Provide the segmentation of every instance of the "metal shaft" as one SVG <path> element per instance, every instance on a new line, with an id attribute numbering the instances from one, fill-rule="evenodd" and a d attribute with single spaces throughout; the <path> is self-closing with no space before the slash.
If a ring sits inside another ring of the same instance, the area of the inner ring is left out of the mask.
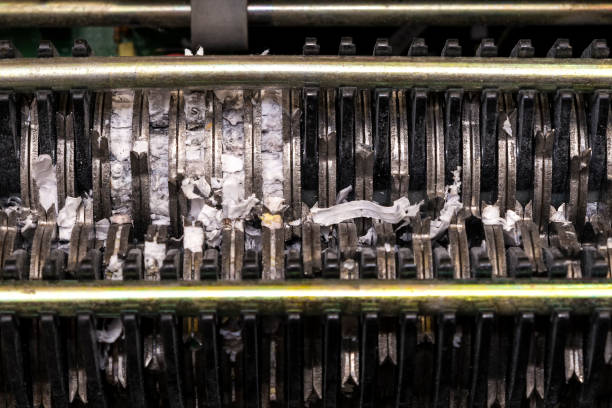
<path id="1" fill-rule="evenodd" d="M 468 91 L 491 87 L 506 90 L 529 88 L 544 90 L 573 88 L 579 91 L 612 87 L 612 60 L 556 59 L 455 58 L 449 59 L 436 57 L 422 58 L 400 57 L 356 57 L 246 56 L 205 56 L 199 57 L 101 57 L 82 58 L 10 59 L 0 61 L 0 72 L 2 76 L 2 88 L 20 90 L 50 89 L 63 90 L 74 88 L 104 89 L 162 87 L 171 88 L 198 87 L 300 87 L 306 85 L 317 85 L 325 87 L 345 86 L 376 87 L 406 87 L 417 86 L 440 90 L 450 87 L 461 87 Z"/>
<path id="2" fill-rule="evenodd" d="M 224 313 L 236 312 L 247 309 L 267 313 L 274 313 L 294 310 L 315 314 L 330 308 L 348 313 L 370 310 L 389 312 L 412 310 L 429 313 L 438 311 L 455 310 L 462 313 L 472 313 L 482 309 L 504 314 L 524 310 L 546 313 L 555 308 L 569 308 L 574 313 L 588 313 L 595 308 L 612 307 L 612 283 L 522 282 L 517 281 L 476 283 L 357 280 L 353 281 L 310 280 L 265 282 L 257 281 L 200 283 L 196 282 L 74 282 L 49 283 L 41 282 L 20 282 L 0 285 L 0 311 L 11 311 L 25 315 L 37 314 L 43 311 L 53 311 L 63 315 L 69 315 L 85 310 L 111 315 L 130 310 L 145 313 L 171 309 L 181 314 L 194 314 L 204 310 L 216 309 Z"/>
<path id="3" fill-rule="evenodd" d="M 463 25 L 480 24 L 551 24 L 560 25 L 583 24 L 612 24 L 612 3 L 589 1 L 535 1 L 484 1 L 478 0 L 453 2 L 440 0 L 431 2 L 421 1 L 402 2 L 398 1 L 283 1 L 251 1 L 248 7 L 249 22 L 254 25 L 289 26 L 398 26 L 405 24 Z M 73 0 L 27 1 L 0 1 L 0 22 L 4 27 L 63 26 L 108 25 L 136 25 L 172 27 L 189 27 L 191 8 L 188 1 L 174 0 L 147 1 L 125 0 Z"/>

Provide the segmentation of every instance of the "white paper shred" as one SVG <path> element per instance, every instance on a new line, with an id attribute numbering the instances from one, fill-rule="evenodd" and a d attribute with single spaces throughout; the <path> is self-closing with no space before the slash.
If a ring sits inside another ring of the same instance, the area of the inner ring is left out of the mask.
<path id="1" fill-rule="evenodd" d="M 55 204 L 55 210 L 57 213 L 57 191 L 56 170 L 52 163 L 52 159 L 48 154 L 44 154 L 37 157 L 34 161 L 32 171 L 32 176 L 38 189 L 38 193 L 39 203 L 46 212 Z"/>
<path id="2" fill-rule="evenodd" d="M 110 183 L 111 187 L 111 201 L 113 214 L 125 214 L 131 216 L 132 176 L 130 158 L 130 152 L 132 149 L 132 122 L 133 114 L 134 94 L 133 90 L 115 90 L 112 94 L 112 107 L 109 144 L 110 156 L 111 179 Z M 147 142 L 141 141 L 141 144 Z"/>
<path id="3" fill-rule="evenodd" d="M 444 202 L 444 206 L 440 212 L 439 216 L 435 219 L 431 221 L 430 226 L 430 238 L 433 239 L 437 238 L 447 230 L 451 222 L 453 215 L 463 207 L 463 206 L 458 195 L 448 195 Z"/>
<path id="4" fill-rule="evenodd" d="M 513 132 L 512 131 L 512 127 L 508 117 L 506 116 L 505 120 L 503 124 L 503 130 L 510 136 L 512 136 Z"/>
<path id="5" fill-rule="evenodd" d="M 215 91 L 216 96 L 223 102 L 223 127 L 222 131 L 223 135 L 223 143 L 222 166 L 223 173 L 222 186 L 222 199 L 223 213 L 225 217 L 232 218 L 233 213 L 235 212 L 234 207 L 244 200 L 245 191 L 244 186 L 244 122 L 243 95 L 242 91 Z"/>
<path id="6" fill-rule="evenodd" d="M 105 245 L 107 238 L 109 228 L 111 223 L 109 219 L 107 217 L 96 222 L 95 228 L 96 238 L 97 241 L 102 241 L 104 245 Z"/>
<path id="7" fill-rule="evenodd" d="M 503 229 L 505 241 L 511 245 L 516 246 L 520 244 L 520 228 L 517 227 L 517 222 L 522 219 L 514 210 L 507 210 L 505 217 L 501 217 L 499 207 L 492 205 L 486 205 L 482 211 L 482 222 L 486 225 L 501 225 Z"/>
<path id="8" fill-rule="evenodd" d="M 137 140 L 135 140 L 132 146 L 132 151 L 136 153 L 146 153 L 148 152 L 148 148 L 149 146 L 148 141 L 141 139 Z"/>
<path id="9" fill-rule="evenodd" d="M 70 238 L 72 230 L 76 222 L 79 209 L 83 201 L 81 197 L 73 197 L 67 196 L 64 207 L 59 211 L 57 219 L 57 223 L 59 231 L 59 239 L 63 241 L 68 241 Z"/>
<path id="10" fill-rule="evenodd" d="M 374 227 L 370 227 L 366 233 L 358 238 L 358 244 L 361 246 L 370 247 L 374 245 L 377 239 L 377 235 Z"/>
<path id="11" fill-rule="evenodd" d="M 264 201 L 264 205 L 269 212 L 273 214 L 278 214 L 283 212 L 287 207 L 284 202 L 284 197 L 269 196 L 265 196 Z"/>
<path id="12" fill-rule="evenodd" d="M 242 219 L 247 218 L 251 211 L 259 202 L 254 193 L 252 195 L 235 203 L 225 206 L 224 204 L 224 212 L 227 218 L 234 219 Z"/>
<path id="13" fill-rule="evenodd" d="M 346 202 L 349 195 L 352 191 L 352 185 L 350 185 L 338 191 L 336 198 L 336 203 L 338 204 Z"/>
<path id="14" fill-rule="evenodd" d="M 22 235 L 26 235 L 31 229 L 32 231 L 36 228 L 37 224 L 37 220 L 32 213 L 29 213 L 25 219 L 22 228 L 21 226 L 21 231 Z M 3 210 L 8 213 L 9 211 Z"/>
<path id="15" fill-rule="evenodd" d="M 183 242 L 184 246 L 184 249 L 189 250 L 193 253 L 199 252 L 203 252 L 204 238 L 204 231 L 202 227 L 194 226 L 186 226 L 184 229 L 184 238 Z"/>
<path id="16" fill-rule="evenodd" d="M 184 93 L 184 105 L 185 123 L 186 127 L 185 132 L 185 175 L 189 177 L 199 178 L 204 176 L 204 167 L 206 153 L 205 144 L 205 105 L 205 92 L 195 91 L 186 91 Z"/>
<path id="17" fill-rule="evenodd" d="M 600 203 L 596 202 L 587 202 L 586 207 L 586 212 L 585 221 L 589 221 L 592 217 L 600 213 L 605 214 L 605 211 L 600 211 L 602 210 L 600 207 Z M 602 204 L 601 202 L 602 206 L 604 206 L 603 202 Z"/>
<path id="18" fill-rule="evenodd" d="M 247 224 L 245 227 L 245 250 L 253 250 L 260 251 L 262 250 L 261 235 L 261 230 L 253 227 Z"/>
<path id="19" fill-rule="evenodd" d="M 200 46 L 197 50 L 195 55 L 199 56 L 203 56 L 204 55 L 204 51 L 203 47 Z M 191 50 L 186 48 L 184 51 L 186 57 L 187 56 L 192 56 L 194 55 L 192 51 Z"/>
<path id="20" fill-rule="evenodd" d="M 169 157 L 168 159 L 169 135 L 168 131 L 169 121 L 168 116 L 169 112 L 170 92 L 165 90 L 151 90 L 148 92 L 149 108 L 149 122 L 150 126 L 149 135 L 150 204 L 151 217 L 153 224 L 164 225 L 169 225 L 169 196 L 168 177 Z"/>
<path id="21" fill-rule="evenodd" d="M 217 247 L 220 245 L 221 237 L 221 232 L 223 215 L 221 210 L 204 203 L 203 204 L 197 216 L 197 220 L 201 222 L 205 230 L 206 242 L 207 246 L 213 247 Z"/>
<path id="22" fill-rule="evenodd" d="M 123 280 L 123 267 L 124 261 L 115 254 L 113 254 L 110 259 L 108 265 L 106 269 L 107 276 L 110 275 L 110 279 L 119 281 Z"/>
<path id="23" fill-rule="evenodd" d="M 559 206 L 559 208 L 555 210 L 553 209 L 552 213 L 550 217 L 550 222 L 568 223 L 571 221 L 568 221 L 565 214 L 566 212 L 566 208 L 565 203 L 564 203 Z"/>
<path id="24" fill-rule="evenodd" d="M 482 211 L 482 220 L 483 224 L 488 225 L 501 225 L 505 231 L 509 231 L 514 229 L 516 222 L 522 218 L 512 210 L 508 210 L 505 217 L 500 217 L 500 210 L 498 206 L 494 205 L 486 205 Z"/>
<path id="25" fill-rule="evenodd" d="M 231 361 L 235 363 L 237 355 L 241 352 L 243 348 L 243 344 L 241 336 L 241 329 L 233 327 L 228 324 L 227 327 L 220 328 L 219 332 L 223 339 L 223 349 L 225 353 L 229 355 Z"/>
<path id="26" fill-rule="evenodd" d="M 145 268 L 147 269 L 156 267 L 157 268 L 161 267 L 165 258 L 166 252 L 166 245 L 161 243 L 153 242 L 149 241 L 145 241 L 144 250 L 144 258 Z"/>
<path id="27" fill-rule="evenodd" d="M 263 197 L 273 196 L 274 197 L 283 197 L 283 148 L 284 146 L 282 132 L 283 128 L 281 99 L 282 101 L 282 90 L 267 89 L 262 92 L 261 108 L 262 112 L 261 132 L 262 184 Z"/>
<path id="28" fill-rule="evenodd" d="M 96 330 L 97 341 L 101 343 L 106 343 L 111 344 L 115 342 L 122 334 L 123 330 L 121 319 L 117 318 L 109 319 L 105 327 L 101 330 Z"/>
<path id="29" fill-rule="evenodd" d="M 461 167 L 458 167 L 452 172 L 453 176 L 453 184 L 445 186 L 445 198 L 444 205 L 438 217 L 430 222 L 430 238 L 435 239 L 441 236 L 448 228 L 454 214 L 462 209 L 463 205 L 460 200 L 461 178 Z"/>
<path id="30" fill-rule="evenodd" d="M 188 177 L 183 179 L 181 188 L 186 198 L 190 200 L 194 199 L 207 198 L 209 197 L 212 191 L 211 187 L 208 183 L 204 177 L 196 179 Z"/>
<path id="31" fill-rule="evenodd" d="M 393 206 L 382 206 L 373 202 L 364 200 L 360 200 L 337 204 L 331 207 L 325 208 L 319 208 L 315 205 L 310 211 L 314 222 L 324 226 L 330 226 L 348 220 L 362 217 L 375 219 L 394 224 L 411 217 L 416 216 L 419 212 L 420 204 L 411 205 L 407 197 L 402 197 L 394 201 Z"/>

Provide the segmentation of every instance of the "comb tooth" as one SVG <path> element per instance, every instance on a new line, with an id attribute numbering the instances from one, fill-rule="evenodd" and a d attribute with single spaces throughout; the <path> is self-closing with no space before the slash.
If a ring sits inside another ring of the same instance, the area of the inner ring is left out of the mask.
<path id="1" fill-rule="evenodd" d="M 164 363 L 165 373 L 164 377 L 165 385 L 169 407 L 174 408 L 181 408 L 184 406 L 183 397 L 183 386 L 181 377 L 181 373 L 179 361 L 179 355 L 180 351 L 176 317 L 173 313 L 162 313 L 159 318 L 160 330 L 160 334 L 164 359 Z"/>
<path id="2" fill-rule="evenodd" d="M 582 58 L 594 58 L 599 59 L 608 58 L 610 54 L 610 50 L 605 39 L 594 39 L 585 49 L 581 55 Z"/>
<path id="3" fill-rule="evenodd" d="M 474 338 L 474 351 L 472 359 L 473 369 L 471 379 L 469 407 L 484 407 L 488 400 L 488 393 L 487 386 L 490 376 L 489 370 L 491 363 L 496 357 L 492 342 L 492 333 L 494 329 L 494 314 L 489 312 L 479 312 L 476 322 L 476 328 Z"/>
<path id="4" fill-rule="evenodd" d="M 325 314 L 324 321 L 324 337 L 323 342 L 324 352 L 323 356 L 324 360 L 323 365 L 323 398 L 324 406 L 328 408 L 333 408 L 338 406 L 339 402 L 339 393 L 341 382 L 341 376 L 344 376 L 344 370 L 340 371 L 341 363 L 341 323 L 339 313 L 330 312 Z"/>
<path id="5" fill-rule="evenodd" d="M 528 278 L 532 276 L 533 270 L 533 265 L 529 258 L 526 255 L 522 248 L 518 247 L 509 247 L 506 254 L 508 276 L 519 278 Z"/>
<path id="6" fill-rule="evenodd" d="M 593 406 L 597 399 L 607 388 L 606 376 L 603 374 L 607 363 L 605 356 L 606 341 L 610 328 L 610 311 L 606 310 L 600 310 L 595 312 L 591 317 L 590 326 L 585 349 L 584 362 L 584 382 L 581 389 L 579 400 L 580 406 Z"/>
<path id="7" fill-rule="evenodd" d="M 411 248 L 399 248 L 397 254 L 397 261 L 398 279 L 416 279 L 417 273 L 417 268 L 416 266 L 413 252 Z"/>
<path id="8" fill-rule="evenodd" d="M 377 38 L 375 44 L 373 52 L 374 57 L 375 56 L 391 56 L 392 54 L 392 47 L 390 43 L 388 38 Z"/>
<path id="9" fill-rule="evenodd" d="M 129 393 L 130 403 L 133 408 L 143 408 L 147 407 L 147 394 L 145 393 L 143 369 L 143 353 L 141 341 L 140 329 L 137 315 L 133 313 L 124 313 L 122 316 L 123 329 L 125 338 L 127 364 L 127 388 Z"/>
<path id="10" fill-rule="evenodd" d="M 391 151 L 390 142 L 391 121 L 393 118 L 393 122 L 394 137 L 397 137 L 396 120 L 396 94 L 389 89 L 376 89 L 373 96 L 374 104 L 374 123 L 373 142 L 374 158 L 373 181 L 373 200 L 383 205 L 389 205 L 391 200 Z"/>
<path id="11" fill-rule="evenodd" d="M 570 132 L 570 120 L 573 97 L 572 92 L 567 90 L 561 90 L 556 93 L 554 101 L 554 112 L 553 127 L 556 129 L 552 160 L 552 205 L 556 208 L 565 201 L 569 176 L 568 172 L 569 164 L 568 160 L 569 156 Z"/>
<path id="12" fill-rule="evenodd" d="M 445 191 L 444 179 L 445 175 L 444 150 L 445 152 L 442 112 L 442 107 L 441 96 L 436 93 L 432 93 L 428 99 L 426 122 L 426 143 L 427 147 L 426 152 L 427 156 L 426 181 L 426 190 L 429 214 L 433 217 L 437 217 L 442 208 L 444 199 Z"/>
<path id="13" fill-rule="evenodd" d="M 302 330 L 302 320 L 300 314 L 296 313 L 292 313 L 287 316 L 285 324 L 286 354 L 286 373 L 287 373 L 285 386 L 285 390 L 287 401 L 287 407 L 299 407 L 303 406 L 303 362 L 304 348 Z"/>
<path id="14" fill-rule="evenodd" d="M 201 280 L 212 281 L 217 280 L 220 275 L 220 270 L 219 253 L 217 249 L 211 248 L 207 248 L 204 252 L 202 261 L 200 269 L 200 276 Z"/>
<path id="15" fill-rule="evenodd" d="M 568 335 L 569 323 L 569 312 L 560 310 L 553 312 L 549 325 L 550 329 L 547 348 L 546 377 L 545 381 L 546 385 L 545 392 L 546 402 L 547 406 L 556 406 L 560 400 L 562 391 L 565 384 L 564 361 L 564 350 Z"/>
<path id="16" fill-rule="evenodd" d="M 91 139 L 89 129 L 90 125 L 89 120 L 90 92 L 83 90 L 71 90 L 71 96 L 72 114 L 74 137 L 74 156 L 75 174 L 74 178 L 75 184 L 75 193 L 79 195 L 87 193 L 92 189 L 92 170 Z"/>
<path id="17" fill-rule="evenodd" d="M 414 374 L 414 380 L 413 387 L 415 391 L 415 401 L 418 406 L 428 406 L 433 403 L 434 393 L 434 337 L 432 316 L 418 316 L 417 333 L 417 349 L 415 355 L 415 362 L 416 370 Z"/>
<path id="18" fill-rule="evenodd" d="M 202 405 L 211 408 L 221 407 L 221 401 L 219 369 L 219 356 L 217 330 L 216 315 L 211 313 L 201 313 L 199 320 L 199 327 L 202 339 L 202 349 L 197 353 L 199 363 L 196 368 L 202 371 L 196 371 L 198 379 L 198 395 Z"/>
<path id="19" fill-rule="evenodd" d="M 607 260 L 605 258 L 593 244 L 584 243 L 582 246 L 581 257 L 581 268 L 583 272 L 583 276 L 586 278 L 591 278 L 600 279 L 605 278 L 608 274 L 609 268 Z"/>
<path id="20" fill-rule="evenodd" d="M 484 89 L 481 94 L 480 120 L 481 158 L 481 192 L 483 201 L 494 203 L 497 197 L 498 175 L 498 140 L 497 135 L 500 99 L 498 90 L 492 89 Z"/>
<path id="21" fill-rule="evenodd" d="M 424 198 L 422 194 L 426 187 L 427 150 L 426 133 L 426 121 L 428 93 L 426 89 L 417 88 L 412 91 L 410 106 L 410 119 L 409 121 L 411 128 L 409 139 L 409 170 L 410 178 L 409 195 L 410 200 L 417 202 Z"/>
<path id="22" fill-rule="evenodd" d="M 461 195 L 464 208 L 468 214 L 479 217 L 481 202 L 480 198 L 481 172 L 481 158 L 480 115 L 480 105 L 478 95 L 473 93 L 465 93 L 464 96 L 462 119 L 463 148 L 462 161 L 463 166 L 461 176 L 462 183 L 461 190 Z"/>
<path id="23" fill-rule="evenodd" d="M 572 47 L 568 39 L 557 39 L 548 51 L 547 56 L 549 58 L 572 58 Z"/>
<path id="24" fill-rule="evenodd" d="M 116 208 L 129 205 L 126 196 L 127 191 L 123 191 L 124 185 L 118 183 L 122 187 L 113 189 L 111 183 L 110 144 L 117 139 L 117 129 L 111 126 L 111 118 L 113 110 L 113 94 L 110 92 L 98 93 L 92 98 L 94 107 L 91 133 L 92 139 L 92 171 L 94 220 L 99 220 L 110 217 L 112 213 L 111 197 L 120 204 L 115 204 Z M 117 109 L 114 113 L 128 117 L 134 113 L 130 111 L 134 103 L 126 103 L 125 110 Z M 114 99 L 128 98 L 133 97 L 133 92 L 127 90 L 126 94 L 119 94 Z M 128 162 L 122 160 L 122 170 L 127 174 L 131 174 L 131 168 L 128 169 Z M 115 164 L 117 164 L 116 158 L 114 158 Z M 125 133 L 120 132 L 123 136 Z"/>
<path id="25" fill-rule="evenodd" d="M 336 187 L 338 192 L 350 186 L 352 188 L 347 198 L 348 202 L 352 200 L 354 196 L 355 186 L 355 159 L 354 154 L 355 148 L 354 144 L 355 136 L 355 129 L 354 125 L 356 88 L 352 87 L 343 87 L 338 90 L 338 122 L 339 126 L 337 138 L 337 160 L 340 165 L 337 166 L 337 178 Z"/>
<path id="26" fill-rule="evenodd" d="M 303 88 L 303 103 L 304 115 L 303 119 L 304 125 L 302 136 L 301 163 L 301 172 L 302 202 L 311 207 L 318 201 L 319 171 L 319 140 L 322 135 L 319 135 L 319 122 L 324 118 L 319 118 L 320 88 Z"/>
<path id="27" fill-rule="evenodd" d="M 379 323 L 377 313 L 368 313 L 363 314 L 361 327 L 362 325 L 361 341 L 361 355 L 360 402 L 360 406 L 364 408 L 376 407 L 376 379 L 378 364 L 378 337 Z"/>
<path id="28" fill-rule="evenodd" d="M 0 333 L 1 347 L 3 355 L 2 359 L 3 367 L 3 371 L 8 388 L 15 402 L 17 408 L 27 408 L 31 406 L 26 379 L 24 354 L 22 348 L 22 343 L 19 325 L 16 317 L 12 314 L 2 314 L 0 317 Z"/>
<path id="29" fill-rule="evenodd" d="M 38 90 L 36 93 L 38 120 L 39 131 L 38 140 L 38 154 L 40 155 L 45 154 L 50 155 L 54 164 L 56 163 L 56 137 L 55 114 L 56 106 L 54 93 L 49 90 Z"/>
<path id="30" fill-rule="evenodd" d="M 529 357 L 529 351 L 531 340 L 533 334 L 534 318 L 534 313 L 522 313 L 515 318 L 510 367 L 507 390 L 507 396 L 508 406 L 513 407 L 520 407 L 526 394 L 527 380 L 527 369 Z"/>
<path id="31" fill-rule="evenodd" d="M 345 56 L 349 56 L 356 55 L 356 47 L 353 41 L 352 37 L 342 37 L 340 41 L 339 50 L 338 55 Z"/>
<path id="32" fill-rule="evenodd" d="M 318 55 L 320 51 L 320 47 L 317 41 L 317 38 L 313 37 L 307 37 L 303 46 L 303 55 Z"/>
<path id="33" fill-rule="evenodd" d="M 20 179 L 19 154 L 20 148 L 19 144 L 20 122 L 17 117 L 16 97 L 14 93 L 5 91 L 0 94 L 0 138 L 2 142 L 0 145 L 0 174 L 4 182 L 0 184 L 0 193 L 4 198 L 13 195 L 19 195 L 20 189 Z M 0 54 L 3 52 L 0 47 Z"/>
<path id="34" fill-rule="evenodd" d="M 443 48 L 441 55 L 444 57 L 460 57 L 462 52 L 462 48 L 460 44 L 458 39 L 447 39 Z"/>
<path id="35" fill-rule="evenodd" d="M 445 248 L 439 246 L 434 249 L 433 256 L 434 267 L 435 275 L 437 279 L 452 279 L 455 274 L 454 266 L 448 252 Z"/>
<path id="36" fill-rule="evenodd" d="M 323 326 L 322 321 L 319 316 L 306 316 L 304 322 L 304 353 L 303 362 L 304 366 L 303 375 L 304 379 L 303 384 L 303 401 L 306 406 L 316 406 L 321 403 L 323 396 L 323 342 L 325 341 L 323 337 Z"/>
<path id="37" fill-rule="evenodd" d="M 498 56 L 498 48 L 493 39 L 489 38 L 483 38 L 477 49 L 475 54 L 477 57 L 481 57 L 490 58 Z"/>
<path id="38" fill-rule="evenodd" d="M 448 230 L 449 246 L 449 253 L 453 266 L 453 279 L 470 279 L 470 263 L 469 244 L 463 214 L 458 215 L 455 213 L 451 219 Z"/>
<path id="39" fill-rule="evenodd" d="M 93 51 L 91 47 L 88 42 L 84 39 L 75 39 L 73 45 L 71 52 L 73 57 L 88 57 L 93 55 Z"/>
<path id="40" fill-rule="evenodd" d="M 396 407 L 403 408 L 412 406 L 413 400 L 415 395 L 414 382 L 414 376 L 416 371 L 415 360 L 417 344 L 417 317 L 415 313 L 405 313 L 400 316 L 400 340 L 399 344 L 397 400 Z"/>
<path id="41" fill-rule="evenodd" d="M 45 349 L 46 363 L 46 367 L 50 382 L 52 401 L 53 407 L 64 408 L 68 408 L 68 393 L 65 374 L 64 352 L 61 341 L 61 331 L 58 318 L 51 314 L 45 314 L 40 317 L 41 325 L 41 339 Z"/>
<path id="42" fill-rule="evenodd" d="M 527 205 L 528 201 L 532 199 L 531 195 L 534 188 L 534 127 L 536 90 L 525 89 L 527 90 L 520 90 L 517 95 L 516 144 L 516 198 L 523 206 Z"/>
<path id="43" fill-rule="evenodd" d="M 455 89 L 450 89 L 445 92 L 444 105 L 444 122 L 445 154 L 444 158 L 445 164 L 445 185 L 452 185 L 455 177 L 453 173 L 462 167 L 462 138 L 461 125 L 462 115 L 461 117 L 464 89 L 457 88 Z"/>
<path id="44" fill-rule="evenodd" d="M 474 351 L 473 336 L 475 328 L 476 318 L 469 316 L 459 316 L 457 319 L 457 325 L 455 335 L 453 341 L 453 366 L 456 369 L 455 374 L 451 379 L 452 386 L 451 391 L 451 406 L 464 407 L 468 406 L 471 384 L 472 360 L 472 355 Z"/>
<path id="45" fill-rule="evenodd" d="M 516 58 L 530 58 L 534 56 L 535 50 L 530 39 L 520 39 L 514 47 L 511 52 L 510 56 Z"/>
<path id="46" fill-rule="evenodd" d="M 357 316 L 348 315 L 341 318 L 341 345 L 340 368 L 341 370 L 340 381 L 341 400 L 345 403 L 357 403 L 360 390 L 360 375 L 362 362 L 361 360 L 359 344 L 359 320 Z"/>
<path id="47" fill-rule="evenodd" d="M 94 407 L 99 408 L 103 408 L 107 406 L 106 397 L 103 388 L 100 367 L 99 356 L 92 313 L 81 313 L 77 315 L 77 326 L 78 332 L 77 337 L 80 363 L 86 375 L 86 396 L 86 401 Z M 85 385 L 80 382 L 78 386 L 80 391 Z M 82 400 L 84 394 L 80 394 Z"/>
<path id="48" fill-rule="evenodd" d="M 409 56 L 420 57 L 429 55 L 428 54 L 428 47 L 424 39 L 422 38 L 414 38 L 409 48 L 408 55 Z"/>
<path id="49" fill-rule="evenodd" d="M 590 99 L 589 108 L 589 119 L 588 128 L 590 139 L 590 147 L 592 151 L 591 159 L 589 169 L 589 191 L 600 193 L 604 187 L 607 169 L 606 167 L 607 137 L 610 120 L 610 91 L 598 90 L 593 93 Z M 602 200 L 605 198 L 600 196 L 598 199 Z"/>
<path id="50" fill-rule="evenodd" d="M 243 394 L 244 407 L 255 408 L 259 407 L 259 398 L 256 397 L 259 395 L 259 375 L 258 340 L 257 317 L 254 313 L 247 312 L 242 314 L 242 324 L 244 349 L 242 353 L 243 375 L 243 383 L 244 387 Z"/>
<path id="51" fill-rule="evenodd" d="M 336 279 L 340 278 L 340 261 L 337 250 L 329 247 L 325 253 L 324 252 L 322 277 L 329 279 Z"/>
<path id="52" fill-rule="evenodd" d="M 437 323 L 436 352 L 434 394 L 434 407 L 448 407 L 451 403 L 451 386 L 457 374 L 455 362 L 453 358 L 454 348 L 454 341 L 456 325 L 456 318 L 454 313 L 444 313 L 438 317 Z"/>

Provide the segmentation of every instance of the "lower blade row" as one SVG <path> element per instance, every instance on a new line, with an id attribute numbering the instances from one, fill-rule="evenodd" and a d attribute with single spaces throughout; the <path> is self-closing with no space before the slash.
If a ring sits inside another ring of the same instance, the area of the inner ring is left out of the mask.
<path id="1" fill-rule="evenodd" d="M 408 312 L 396 317 L 367 311 L 360 315 L 341 315 L 331 310 L 320 317 L 292 313 L 282 316 L 259 316 L 248 310 L 237 316 L 219 316 L 208 311 L 194 317 L 177 317 L 171 312 L 142 316 L 127 311 L 119 318 L 98 318 L 85 311 L 72 318 L 60 318 L 44 313 L 38 318 L 20 318 L 8 313 L 0 314 L 0 344 L 2 351 L 0 403 L 8 407 L 126 406 L 205 407 L 235 406 L 256 407 L 290 406 L 295 407 L 377 406 L 394 407 L 508 407 L 605 406 L 610 398 L 610 311 L 597 311 L 588 319 L 560 310 L 547 317 L 526 311 L 510 318 L 483 311 L 474 316 L 455 315 L 452 311 L 428 317 Z"/>

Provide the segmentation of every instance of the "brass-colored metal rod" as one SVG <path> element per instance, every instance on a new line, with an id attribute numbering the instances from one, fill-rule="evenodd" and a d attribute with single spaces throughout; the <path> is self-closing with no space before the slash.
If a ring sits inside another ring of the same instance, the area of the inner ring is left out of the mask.
<path id="1" fill-rule="evenodd" d="M 42 312 L 55 312 L 64 316 L 86 310 L 105 315 L 115 315 L 127 310 L 150 313 L 171 309 L 182 315 L 195 314 L 202 310 L 217 310 L 221 313 L 233 313 L 245 310 L 255 310 L 261 313 L 279 313 L 293 310 L 308 313 L 317 313 L 333 309 L 348 313 L 356 313 L 366 310 L 376 310 L 387 313 L 411 310 L 427 313 L 452 310 L 462 313 L 474 313 L 480 310 L 488 310 L 503 314 L 513 313 L 519 310 L 529 310 L 539 313 L 546 313 L 556 308 L 567 308 L 578 314 L 588 313 L 597 308 L 612 308 L 612 282 L 600 282 L 584 283 L 520 281 L 474 283 L 466 282 L 436 282 L 356 280 L 352 281 L 309 280 L 272 282 L 248 281 L 230 283 L 172 282 L 62 282 L 58 283 L 30 282 L 4 283 L 0 285 L 0 312 L 14 312 L 24 315 L 35 315 Z"/>
<path id="2" fill-rule="evenodd" d="M 612 3 L 599 1 L 492 1 L 475 0 L 453 1 L 417 1 L 403 2 L 395 0 L 377 1 L 351 1 L 343 0 L 329 1 L 255 0 L 248 3 L 249 23 L 255 25 L 286 26 L 399 26 L 405 24 L 463 25 L 482 24 L 550 24 L 561 25 L 584 24 L 612 24 Z M 53 0 L 45 1 L 25 0 L 0 1 L 0 23 L 5 27 L 112 26 L 121 25 L 175 27 L 187 27 L 190 23 L 191 6 L 188 0 Z"/>
<path id="3" fill-rule="evenodd" d="M 450 87 L 461 87 L 467 90 L 476 90 L 491 86 L 505 91 L 523 88 L 534 88 L 542 90 L 554 90 L 560 88 L 572 88 L 583 91 L 612 87 L 612 60 L 476 58 L 407 57 L 271 56 L 204 56 L 200 57 L 97 57 L 85 58 L 7 59 L 0 61 L 0 75 L 2 79 L 2 88 L 29 91 L 42 88 L 60 90 L 75 88 L 100 89 L 164 87 L 168 88 L 201 87 L 211 88 L 280 86 L 297 87 L 308 85 L 318 85 L 326 87 L 344 86 L 377 87 L 406 87 L 417 86 L 440 90 Z"/>

